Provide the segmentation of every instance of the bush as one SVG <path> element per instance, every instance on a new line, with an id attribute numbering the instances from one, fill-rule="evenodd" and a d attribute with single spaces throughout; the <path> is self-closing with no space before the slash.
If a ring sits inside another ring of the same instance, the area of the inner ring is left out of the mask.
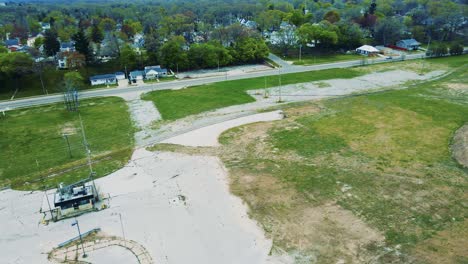
<path id="1" fill-rule="evenodd" d="M 458 55 L 462 54 L 464 49 L 462 45 L 459 43 L 452 43 L 450 46 L 450 55 Z"/>
<path id="2" fill-rule="evenodd" d="M 446 55 L 448 53 L 448 49 L 446 44 L 445 44 L 442 43 L 435 46 L 430 47 L 426 55 L 431 56 L 439 57 L 442 56 Z"/>

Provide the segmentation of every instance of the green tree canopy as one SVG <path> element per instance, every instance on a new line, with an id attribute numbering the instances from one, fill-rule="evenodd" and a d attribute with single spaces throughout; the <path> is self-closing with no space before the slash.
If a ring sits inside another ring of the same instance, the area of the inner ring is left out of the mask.
<path id="1" fill-rule="evenodd" d="M 44 49 L 47 56 L 54 56 L 60 49 L 60 44 L 57 38 L 57 34 L 53 31 L 52 30 L 48 30 L 45 32 L 44 41 Z"/>

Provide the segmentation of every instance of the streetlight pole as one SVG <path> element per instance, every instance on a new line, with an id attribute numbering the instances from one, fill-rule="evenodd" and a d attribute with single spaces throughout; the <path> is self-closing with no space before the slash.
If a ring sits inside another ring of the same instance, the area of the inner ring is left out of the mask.
<path id="1" fill-rule="evenodd" d="M 282 96 L 281 91 L 282 93 L 281 88 L 282 90 L 281 77 L 281 68 L 278 68 L 279 72 L 279 94 L 278 103 L 282 102 Z"/>
<path id="2" fill-rule="evenodd" d="M 299 47 L 299 61 L 302 61 L 302 44 L 300 44 Z"/>
<path id="3" fill-rule="evenodd" d="M 87 256 L 85 252 L 83 243 L 82 238 L 81 232 L 80 229 L 79 224 L 76 218 L 75 217 L 75 222 L 70 225 L 74 226 L 76 225 L 78 230 L 80 241 L 82 248 L 83 253 L 82 257 L 84 258 L 88 257 Z"/>
<path id="4" fill-rule="evenodd" d="M 123 225 L 121 213 L 119 213 L 119 216 L 121 225 L 122 233 L 124 239 L 125 241 L 125 234 Z"/>

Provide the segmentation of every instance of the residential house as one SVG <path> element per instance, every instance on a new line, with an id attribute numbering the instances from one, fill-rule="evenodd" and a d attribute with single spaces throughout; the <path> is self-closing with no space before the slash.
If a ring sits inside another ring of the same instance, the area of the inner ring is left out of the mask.
<path id="1" fill-rule="evenodd" d="M 60 45 L 60 52 L 71 52 L 75 51 L 75 43 L 71 41 L 72 42 L 61 42 Z"/>
<path id="2" fill-rule="evenodd" d="M 420 46 L 422 44 L 414 39 L 403 39 L 405 40 L 401 40 L 396 43 L 396 46 L 402 48 L 409 50 L 418 50 Z"/>
<path id="3" fill-rule="evenodd" d="M 27 43 L 28 46 L 33 47 L 34 47 L 34 44 L 36 39 L 42 37 L 43 39 L 44 35 L 41 33 L 37 34 L 36 36 L 32 36 L 28 38 Z"/>
<path id="4" fill-rule="evenodd" d="M 356 53 L 359 54 L 367 56 L 370 56 L 375 55 L 379 53 L 379 50 L 376 48 L 372 46 L 368 45 L 364 45 L 356 49 Z"/>
<path id="5" fill-rule="evenodd" d="M 98 75 L 92 76 L 89 78 L 92 86 L 99 85 L 104 85 L 117 84 L 117 78 L 115 74 L 106 74 L 102 75 Z"/>
<path id="6" fill-rule="evenodd" d="M 135 83 L 139 80 L 143 80 L 144 72 L 145 71 L 137 71 L 139 70 L 130 72 L 129 76 L 129 80 L 134 83 Z"/>
<path id="7" fill-rule="evenodd" d="M 60 69 L 68 69 L 68 61 L 67 56 L 63 55 L 63 53 L 58 53 L 57 56 L 57 68 Z"/>
<path id="8" fill-rule="evenodd" d="M 116 72 L 115 75 L 117 79 L 118 80 L 122 80 L 126 79 L 125 73 L 121 72 Z"/>
<path id="9" fill-rule="evenodd" d="M 46 23 L 42 22 L 40 24 L 43 32 L 47 30 L 50 30 L 51 28 L 51 27 L 50 23 Z"/>
<path id="10" fill-rule="evenodd" d="M 9 48 L 13 46 L 19 46 L 21 45 L 19 39 L 17 38 L 13 39 L 7 39 L 5 42 L 6 47 Z"/>
<path id="11" fill-rule="evenodd" d="M 11 51 L 9 52 L 13 52 L 20 51 L 22 47 L 22 46 L 18 38 L 14 38 L 16 39 L 7 39 L 5 42 L 5 46 Z"/>
<path id="12" fill-rule="evenodd" d="M 155 66 L 147 66 L 144 68 L 145 78 L 149 80 L 163 77 L 167 77 L 167 69 L 163 68 L 159 65 Z"/>

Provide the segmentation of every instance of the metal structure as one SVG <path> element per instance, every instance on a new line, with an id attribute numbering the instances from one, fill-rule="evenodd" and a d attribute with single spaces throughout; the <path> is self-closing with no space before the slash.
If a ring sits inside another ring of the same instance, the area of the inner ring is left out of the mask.
<path id="1" fill-rule="evenodd" d="M 65 105 L 68 111 L 75 112 L 78 110 L 79 103 L 78 96 L 78 91 L 73 87 L 69 85 L 66 85 L 66 88 L 64 92 L 64 99 Z"/>

